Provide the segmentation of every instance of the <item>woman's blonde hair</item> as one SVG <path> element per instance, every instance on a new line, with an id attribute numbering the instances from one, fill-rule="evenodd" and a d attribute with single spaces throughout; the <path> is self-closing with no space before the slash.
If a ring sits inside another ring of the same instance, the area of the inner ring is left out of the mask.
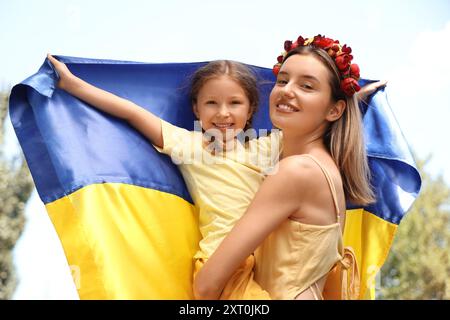
<path id="1" fill-rule="evenodd" d="M 365 148 L 361 115 L 355 94 L 351 97 L 346 96 L 340 86 L 341 81 L 339 71 L 333 60 L 326 51 L 316 47 L 310 46 L 301 46 L 289 52 L 284 59 L 283 62 L 291 56 L 296 54 L 305 55 L 313 55 L 323 62 L 330 72 L 329 82 L 331 89 L 331 97 L 334 103 L 343 99 L 346 103 L 346 107 L 341 117 L 337 120 L 331 123 L 324 136 L 324 142 L 341 173 L 344 190 L 347 199 L 354 204 L 361 205 L 366 205 L 375 201 L 375 197 L 370 185 L 370 172 Z"/>

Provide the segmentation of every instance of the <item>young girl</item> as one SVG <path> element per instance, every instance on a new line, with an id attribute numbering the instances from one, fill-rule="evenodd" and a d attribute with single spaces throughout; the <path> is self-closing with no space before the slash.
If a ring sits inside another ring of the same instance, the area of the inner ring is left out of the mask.
<path id="1" fill-rule="evenodd" d="M 286 53 L 278 58 L 279 64 L 273 67 L 278 79 L 270 95 L 270 116 L 273 124 L 283 132 L 283 149 L 278 171 L 265 179 L 247 211 L 195 277 L 194 292 L 197 298 L 214 299 L 220 295 L 234 271 L 246 258 L 256 250 L 255 280 L 275 299 L 320 299 L 329 272 L 338 265 L 351 272 L 355 266 L 355 257 L 349 248 L 343 248 L 342 231 L 346 206 L 346 198 L 356 204 L 366 205 L 374 200 L 369 183 L 369 171 L 364 145 L 359 110 L 354 93 L 358 90 L 359 67 L 351 63 L 351 49 L 331 39 L 320 36 L 304 40 L 301 36 L 294 44 L 288 40 L 285 44 Z M 343 281 L 343 298 L 358 298 L 357 274 L 353 273 Z M 349 284 L 353 290 L 346 290 Z"/>
<path id="2" fill-rule="evenodd" d="M 246 143 L 242 139 L 242 130 L 249 128 L 258 103 L 258 93 L 256 79 L 250 70 L 240 63 L 228 61 L 214 61 L 199 69 L 193 77 L 191 93 L 194 113 L 201 122 L 201 128 L 205 133 L 187 130 L 171 125 L 140 106 L 91 85 L 72 74 L 65 64 L 48 55 L 49 59 L 59 74 L 58 86 L 78 98 L 103 111 L 125 120 L 149 139 L 158 150 L 171 156 L 174 163 L 178 165 L 185 180 L 189 191 L 199 212 L 199 226 L 202 238 L 199 244 L 200 249 L 195 256 L 195 270 L 198 271 L 215 250 L 235 223 L 244 213 L 262 182 L 264 175 L 278 159 L 279 147 L 278 143 L 279 135 L 274 132 L 271 136 L 253 139 Z M 269 299 L 268 294 L 259 288 L 250 276 L 254 263 L 253 256 L 250 256 L 241 269 L 236 272 L 229 285 L 240 294 L 229 293 L 220 297 L 224 299 Z"/>

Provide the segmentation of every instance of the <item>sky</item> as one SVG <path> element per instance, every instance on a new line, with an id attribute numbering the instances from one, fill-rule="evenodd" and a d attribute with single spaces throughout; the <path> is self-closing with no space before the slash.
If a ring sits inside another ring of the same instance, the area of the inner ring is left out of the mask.
<path id="1" fill-rule="evenodd" d="M 329 0 L 306 1 L 296 0 L 275 1 L 255 0 L 199 1 L 78 0 L 56 1 L 0 0 L 0 38 L 2 45 L 0 52 L 0 88 L 5 90 L 36 72 L 45 59 L 46 53 L 80 57 L 151 62 L 190 62 L 229 59 L 271 68 L 283 49 L 284 40 L 323 34 L 352 46 L 355 63 L 359 64 L 363 78 L 388 80 L 387 93 L 391 107 L 412 150 L 421 158 L 433 155 L 426 169 L 435 175 L 442 175 L 450 184 L 450 150 L 448 146 L 450 109 L 450 0 L 379 0 L 375 1 Z M 13 299 L 78 299 L 69 270 L 56 234 L 35 191 L 26 208 L 27 225 L 14 251 L 14 257 L 20 282 Z M 7 134 L 10 153 L 19 152 L 13 130 L 8 127 Z"/>

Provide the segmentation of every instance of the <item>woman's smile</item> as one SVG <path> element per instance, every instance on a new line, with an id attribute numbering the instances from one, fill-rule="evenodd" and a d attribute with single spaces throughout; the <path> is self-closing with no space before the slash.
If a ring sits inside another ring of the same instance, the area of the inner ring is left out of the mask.
<path id="1" fill-rule="evenodd" d="M 289 104 L 283 103 L 281 103 L 276 105 L 276 110 L 282 113 L 291 113 L 298 112 L 299 110 L 299 109 Z"/>

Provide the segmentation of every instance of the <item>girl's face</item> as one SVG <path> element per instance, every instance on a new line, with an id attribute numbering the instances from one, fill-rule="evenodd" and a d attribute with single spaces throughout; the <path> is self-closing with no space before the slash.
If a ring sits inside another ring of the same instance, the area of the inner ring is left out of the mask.
<path id="1" fill-rule="evenodd" d="M 225 75 L 208 80 L 199 91 L 197 98 L 197 102 L 193 107 L 194 113 L 201 122 L 203 130 L 216 129 L 220 130 L 225 140 L 229 140 L 235 137 L 238 132 L 244 129 L 247 122 L 251 116 L 250 102 L 244 90 L 236 81 Z"/>
<path id="2" fill-rule="evenodd" d="M 329 121 L 334 121 L 338 119 L 342 113 L 345 106 L 345 102 L 341 100 L 335 104 L 331 98 L 331 88 L 329 84 L 329 72 L 325 65 L 317 58 L 312 55 L 303 55 L 297 54 L 288 58 L 282 66 L 278 74 L 276 83 L 270 95 L 270 116 L 273 124 L 278 128 L 286 132 L 292 132 L 303 135 L 318 132 L 325 130 L 328 125 Z"/>

